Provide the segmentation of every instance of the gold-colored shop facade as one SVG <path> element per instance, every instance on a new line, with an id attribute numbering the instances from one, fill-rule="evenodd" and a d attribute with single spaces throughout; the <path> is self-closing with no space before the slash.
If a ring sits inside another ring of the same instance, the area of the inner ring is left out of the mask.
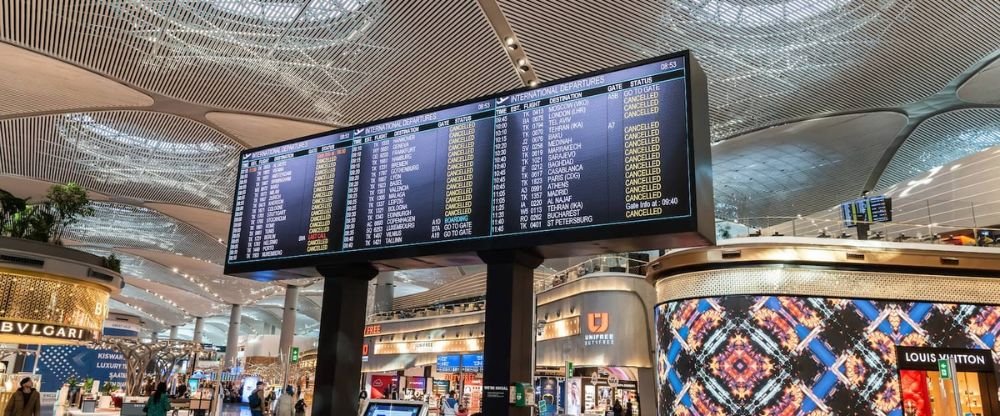
<path id="1" fill-rule="evenodd" d="M 719 246 L 684 250 L 665 255 L 649 264 L 648 278 L 657 288 L 657 302 L 734 295 L 757 295 L 761 294 L 853 298 L 890 299 L 958 303 L 1000 304 L 1000 254 L 993 249 L 919 244 L 783 237 L 779 239 L 761 237 L 731 240 Z"/>
<path id="2" fill-rule="evenodd" d="M 103 323 L 108 313 L 107 306 L 111 290 L 100 285 L 47 273 L 13 269 L 0 267 L 0 343 L 24 343 L 47 344 L 81 343 L 97 340 L 102 332 Z"/>

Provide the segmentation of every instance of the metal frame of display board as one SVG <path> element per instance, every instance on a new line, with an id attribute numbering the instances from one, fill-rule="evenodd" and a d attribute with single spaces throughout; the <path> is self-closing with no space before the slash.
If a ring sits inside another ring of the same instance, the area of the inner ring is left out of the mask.
<path id="1" fill-rule="evenodd" d="M 528 248 L 547 258 L 569 257 L 676 247 L 710 246 L 715 243 L 714 204 L 712 185 L 710 135 L 708 120 L 707 84 L 706 77 L 697 60 L 687 50 L 552 81 L 535 87 L 528 87 L 444 105 L 362 124 L 366 126 L 385 123 L 466 104 L 497 98 L 680 57 L 685 58 L 685 71 L 688 137 L 688 187 L 690 195 L 691 212 L 690 216 L 613 224 L 603 224 L 581 228 L 571 228 L 481 237 L 470 239 L 423 243 L 412 245 L 328 253 L 322 255 L 264 260 L 247 263 L 225 264 L 225 274 L 261 280 L 294 279 L 315 276 L 319 267 L 341 264 L 371 263 L 381 270 L 399 270 L 481 264 L 478 252 L 514 250 Z M 362 125 L 358 125 L 280 142 L 244 151 L 241 155 L 255 151 L 283 146 L 291 143 L 348 131 Z M 237 211 L 235 197 L 231 212 Z M 229 233 L 231 239 L 233 225 L 231 221 Z"/>
<path id="2" fill-rule="evenodd" d="M 532 383 L 532 348 L 535 332 L 533 292 L 533 271 L 547 257 L 561 257 L 712 244 L 715 236 L 708 121 L 707 88 L 705 75 L 688 51 L 684 51 L 552 82 L 556 84 L 679 57 L 686 57 L 689 184 L 692 212 L 686 217 L 581 229 L 553 230 L 548 232 L 495 237 L 471 241 L 453 241 L 406 247 L 391 247 L 377 250 L 226 265 L 226 273 L 263 280 L 270 280 L 320 275 L 324 277 L 324 292 L 317 353 L 317 372 L 315 378 L 312 414 L 318 416 L 358 414 L 360 387 L 357 381 L 362 369 L 361 357 L 368 283 L 379 271 L 486 263 L 487 277 L 483 379 L 483 411 L 486 416 L 530 415 L 530 407 L 513 407 L 509 400 L 509 387 L 515 383 Z M 467 103 L 528 90 L 524 89 L 462 102 Z M 411 114 L 370 123 L 374 124 L 404 118 Z M 308 137 L 316 137 L 333 133 L 327 132 Z"/>

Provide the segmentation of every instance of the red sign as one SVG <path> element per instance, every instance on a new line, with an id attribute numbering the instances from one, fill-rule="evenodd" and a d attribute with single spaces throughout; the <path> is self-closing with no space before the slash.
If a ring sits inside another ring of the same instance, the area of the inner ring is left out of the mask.
<path id="1" fill-rule="evenodd" d="M 362 349 L 362 356 L 367 356 L 369 353 L 369 345 L 367 344 L 363 344 Z"/>
<path id="2" fill-rule="evenodd" d="M 370 398 L 373 399 L 387 399 L 391 397 L 391 392 L 397 388 L 397 382 L 398 378 L 396 376 L 388 375 L 371 375 L 371 386 L 372 386 Z"/>
<path id="3" fill-rule="evenodd" d="M 365 327 L 364 332 L 364 336 L 377 335 L 381 333 L 381 326 L 379 325 L 369 325 Z"/>

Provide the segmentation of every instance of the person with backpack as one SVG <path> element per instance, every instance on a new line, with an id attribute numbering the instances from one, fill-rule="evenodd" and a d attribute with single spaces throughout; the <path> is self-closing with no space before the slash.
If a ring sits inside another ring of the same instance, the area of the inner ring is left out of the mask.
<path id="1" fill-rule="evenodd" d="M 264 402 L 264 407 L 265 415 L 274 415 L 274 405 L 276 401 L 276 397 L 275 393 L 273 389 L 268 389 Z"/>
<path id="2" fill-rule="evenodd" d="M 295 404 L 295 416 L 305 416 L 306 412 L 306 403 L 303 398 L 299 398 Z"/>
<path id="3" fill-rule="evenodd" d="M 443 400 L 442 405 L 442 416 L 457 416 L 458 412 L 459 402 L 455 397 L 456 393 L 453 389 L 449 394 L 447 398 Z"/>
<path id="4" fill-rule="evenodd" d="M 263 416 L 264 412 L 264 404 L 265 394 L 264 390 L 265 382 L 258 382 L 256 385 L 256 390 L 250 395 L 249 400 L 249 405 L 252 416 Z"/>
<path id="5" fill-rule="evenodd" d="M 171 408 L 171 404 L 170 399 L 167 393 L 167 386 L 165 382 L 160 382 L 157 385 L 154 393 L 149 397 L 143 409 L 143 410 L 147 416 L 166 416 Z"/>

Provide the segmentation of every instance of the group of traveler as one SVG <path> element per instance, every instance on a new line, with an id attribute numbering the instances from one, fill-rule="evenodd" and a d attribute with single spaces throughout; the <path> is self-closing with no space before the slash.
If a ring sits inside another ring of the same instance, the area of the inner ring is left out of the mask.
<path id="1" fill-rule="evenodd" d="M 275 403 L 272 410 L 271 404 L 274 400 L 274 393 L 266 390 L 266 383 L 262 382 L 258 382 L 255 390 L 249 399 L 249 405 L 252 416 L 305 416 L 306 410 L 306 402 L 296 394 L 295 388 L 291 385 L 287 385 Z"/>

